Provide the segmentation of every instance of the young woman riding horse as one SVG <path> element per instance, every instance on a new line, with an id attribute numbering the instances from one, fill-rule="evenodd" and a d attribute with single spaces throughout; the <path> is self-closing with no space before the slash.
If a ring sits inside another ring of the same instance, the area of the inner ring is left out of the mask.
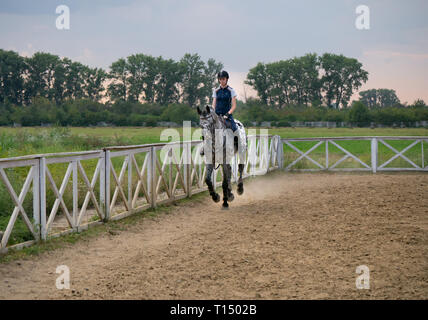
<path id="1" fill-rule="evenodd" d="M 223 191 L 223 208 L 228 208 L 228 202 L 233 200 L 234 196 L 231 190 L 231 179 L 232 171 L 230 161 L 234 154 L 239 151 L 239 161 L 238 170 L 239 174 L 238 187 L 238 194 L 243 194 L 243 183 L 242 176 L 246 155 L 246 148 L 247 144 L 245 130 L 242 124 L 237 120 L 233 119 L 232 114 L 236 108 L 236 92 L 226 84 L 230 76 L 226 71 L 222 71 L 217 74 L 220 86 L 213 91 L 213 110 L 208 105 L 205 110 L 197 109 L 200 116 L 200 124 L 203 130 L 204 150 L 209 150 L 206 154 L 206 159 L 207 175 L 205 181 L 207 183 L 210 194 L 216 203 L 221 199 L 214 189 L 211 177 L 215 164 L 218 163 L 222 165 L 223 169 L 223 181 L 222 185 Z M 234 144 L 229 143 L 233 137 Z M 204 155 L 203 151 L 200 155 Z"/>

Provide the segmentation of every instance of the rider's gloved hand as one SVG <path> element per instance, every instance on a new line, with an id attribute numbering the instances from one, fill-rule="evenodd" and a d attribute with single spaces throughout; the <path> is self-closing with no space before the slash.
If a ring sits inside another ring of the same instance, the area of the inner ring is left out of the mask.
<path id="1" fill-rule="evenodd" d="M 223 116 L 224 118 L 225 119 L 229 119 L 230 113 L 229 112 L 227 113 Z"/>

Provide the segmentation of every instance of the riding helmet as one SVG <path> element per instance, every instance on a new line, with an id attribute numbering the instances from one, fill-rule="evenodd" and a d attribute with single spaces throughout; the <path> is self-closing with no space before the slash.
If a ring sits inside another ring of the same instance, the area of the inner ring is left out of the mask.
<path id="1" fill-rule="evenodd" d="M 222 70 L 222 71 L 218 73 L 217 78 L 221 78 L 225 77 L 225 78 L 229 79 L 229 75 L 228 72 L 227 72 L 224 70 Z"/>

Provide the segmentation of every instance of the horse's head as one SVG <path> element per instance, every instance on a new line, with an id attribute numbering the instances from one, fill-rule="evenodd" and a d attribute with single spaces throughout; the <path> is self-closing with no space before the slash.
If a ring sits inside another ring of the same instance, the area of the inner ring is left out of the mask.
<path id="1" fill-rule="evenodd" d="M 206 107 L 201 110 L 198 106 L 197 111 L 199 115 L 200 119 L 200 126 L 203 131 L 208 131 L 212 133 L 216 127 L 216 123 L 218 118 L 217 114 L 207 105 Z"/>

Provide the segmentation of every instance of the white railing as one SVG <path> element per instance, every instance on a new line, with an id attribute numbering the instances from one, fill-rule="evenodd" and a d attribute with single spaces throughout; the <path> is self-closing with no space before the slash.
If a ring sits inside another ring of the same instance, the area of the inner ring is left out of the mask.
<path id="1" fill-rule="evenodd" d="M 378 171 L 405 171 L 409 170 L 416 171 L 428 171 L 428 166 L 425 166 L 424 153 L 424 143 L 428 142 L 428 137 L 405 137 L 383 136 L 375 137 L 342 137 L 308 138 L 281 139 L 283 146 L 288 155 L 297 153 L 298 157 L 285 164 L 285 170 L 308 171 L 317 171 L 321 170 L 338 171 L 371 171 L 375 173 Z M 341 141 L 367 141 L 362 154 L 358 155 L 353 153 L 348 149 L 340 145 Z M 419 165 L 413 160 L 403 154 L 420 144 L 420 155 L 415 155 L 420 161 Z M 400 151 L 390 145 L 387 141 L 409 141 L 411 143 Z M 305 152 L 294 145 L 297 142 L 315 142 L 317 143 Z M 309 155 L 323 145 L 325 151 L 320 153 L 323 161 L 321 163 Z M 302 163 L 304 159 L 315 165 L 316 169 L 300 168 L 296 168 L 299 164 L 302 168 L 308 165 Z M 355 161 L 352 167 L 339 167 L 340 163 L 344 163 L 347 159 Z M 405 161 L 398 167 L 392 167 L 390 166 L 393 161 L 400 158 Z M 338 151 L 344 153 L 343 157 L 337 159 Z M 330 145 L 338 149 L 333 153 L 329 148 Z M 383 158 L 389 156 L 388 153 L 392 154 L 389 159 L 382 162 Z M 379 152 L 379 146 L 383 147 L 384 151 Z M 355 168 L 355 163 L 361 166 Z"/>
<path id="2" fill-rule="evenodd" d="M 8 221 L 5 227 L 0 229 L 0 252 L 5 252 L 12 248 L 21 248 L 42 240 L 73 232 L 79 232 L 92 225 L 122 218 L 140 211 L 178 200 L 206 190 L 205 181 L 206 169 L 200 155 L 201 141 L 109 147 L 102 150 L 34 155 L 12 158 L 0 159 L 0 187 L 6 190 L 10 197 L 12 213 L 0 212 L 0 216 L 7 216 Z M 428 143 L 428 137 L 346 137 L 285 139 L 278 136 L 262 135 L 248 136 L 248 150 L 243 177 L 261 175 L 276 169 L 295 170 L 299 166 L 306 166 L 305 159 L 309 164 L 316 165 L 315 169 L 301 168 L 296 170 L 366 171 L 407 170 L 428 171 L 424 158 L 424 142 Z M 355 154 L 341 145 L 342 141 L 367 141 L 363 155 Z M 420 164 L 404 154 L 419 144 L 421 149 Z M 386 141 L 406 140 L 412 143 L 400 151 Z M 236 156 L 232 161 L 232 181 L 236 182 L 238 178 L 238 162 Z M 7 175 L 16 172 L 26 177 L 21 186 Z M 218 182 L 223 177 L 221 168 L 213 172 L 213 180 L 215 187 L 219 186 Z M 411 167 L 388 167 L 394 160 L 400 158 Z M 312 153 L 319 147 L 323 148 L 322 161 L 313 159 Z M 315 142 L 314 146 L 305 151 L 295 145 L 302 142 Z M 348 159 L 353 161 L 361 167 L 339 168 Z M 379 151 L 380 146 L 392 153 L 391 157 L 381 163 L 385 154 Z M 23 203 L 31 189 L 32 195 L 32 203 Z M 21 233 L 21 237 L 14 237 L 14 232 Z M 337 150 L 345 154 L 340 159 Z M 332 145 L 337 151 L 330 150 Z M 161 149 L 166 150 L 162 156 Z M 15 189 L 19 189 L 19 196 Z"/>
<path id="3" fill-rule="evenodd" d="M 109 147 L 102 150 L 35 155 L 4 159 L 0 159 L 0 187 L 2 182 L 15 206 L 4 231 L 0 230 L 1 245 L 0 252 L 5 252 L 12 248 L 20 248 L 31 245 L 36 242 L 72 232 L 79 232 L 95 224 L 100 224 L 106 221 L 119 219 L 140 211 L 177 200 L 208 189 L 205 184 L 206 169 L 200 155 L 201 141 Z M 248 137 L 248 149 L 243 178 L 264 173 L 279 168 L 278 146 L 280 141 L 279 136 L 257 135 Z M 28 169 L 28 173 L 18 196 L 8 176 L 7 171 Z M 26 237 L 31 239 L 23 242 L 9 244 L 14 231 L 22 233 L 22 229 L 27 230 Z M 238 178 L 238 162 L 236 156 L 232 161 L 232 181 L 236 182 Z M 34 203 L 25 210 L 23 201 L 30 190 L 30 184 Z M 214 185 L 218 186 L 217 180 L 222 178 L 221 167 L 213 172 Z M 25 225 L 16 226 L 20 215 Z M 161 160 L 161 149 L 167 150 Z M 95 169 L 89 171 L 88 166 Z M 120 171 L 116 169 L 120 164 Z"/>

